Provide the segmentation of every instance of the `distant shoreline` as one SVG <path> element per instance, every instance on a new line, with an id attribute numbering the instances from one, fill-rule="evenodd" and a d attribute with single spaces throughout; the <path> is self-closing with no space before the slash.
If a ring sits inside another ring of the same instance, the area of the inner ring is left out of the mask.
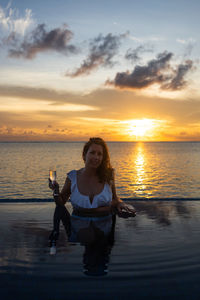
<path id="1" fill-rule="evenodd" d="M 200 141 L 192 141 L 194 140 L 188 141 L 109 141 L 108 139 L 107 143 L 200 143 Z M 6 143 L 10 144 L 8 143 L 85 143 L 86 141 L 86 140 L 84 141 L 0 141 L 0 144 Z"/>

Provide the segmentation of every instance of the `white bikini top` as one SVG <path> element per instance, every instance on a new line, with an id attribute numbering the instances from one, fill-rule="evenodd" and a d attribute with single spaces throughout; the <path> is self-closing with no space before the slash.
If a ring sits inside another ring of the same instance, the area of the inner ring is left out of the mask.
<path id="1" fill-rule="evenodd" d="M 70 200 L 73 207 L 76 208 L 80 207 L 83 208 L 97 208 L 101 206 L 109 206 L 112 200 L 112 191 L 110 185 L 107 183 L 104 184 L 104 188 L 103 189 L 99 194 L 95 195 L 94 195 L 92 203 L 91 204 L 89 196 L 81 194 L 78 189 L 77 182 L 77 170 L 73 170 L 68 173 L 67 174 L 71 182 L 71 191 Z"/>

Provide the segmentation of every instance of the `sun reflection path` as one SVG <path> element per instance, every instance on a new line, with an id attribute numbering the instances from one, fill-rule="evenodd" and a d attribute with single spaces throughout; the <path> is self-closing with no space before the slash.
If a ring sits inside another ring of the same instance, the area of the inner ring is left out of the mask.
<path id="1" fill-rule="evenodd" d="M 136 192 L 138 194 L 143 194 L 143 191 L 146 190 L 146 185 L 144 184 L 145 168 L 145 164 L 144 147 L 142 143 L 139 143 L 137 147 L 137 152 L 135 160 L 135 166 L 136 174 L 135 183 L 137 187 Z"/>
<path id="2" fill-rule="evenodd" d="M 148 182 L 148 174 L 146 158 L 145 151 L 144 147 L 145 147 L 143 143 L 138 143 L 136 149 L 135 148 L 135 153 L 132 157 L 132 164 L 134 167 L 134 171 L 132 175 L 132 180 L 131 189 L 135 196 L 141 196 L 145 197 L 151 195 L 151 192 L 149 191 L 149 187 L 147 183 Z"/>
<path id="3" fill-rule="evenodd" d="M 116 185 L 118 189 L 119 195 L 126 198 L 148 198 L 157 197 L 161 196 L 162 192 L 162 162 L 154 149 L 151 144 L 144 142 L 136 142 L 132 143 L 128 143 L 125 149 L 122 147 L 116 160 L 115 163 L 117 167 L 117 177 Z"/>

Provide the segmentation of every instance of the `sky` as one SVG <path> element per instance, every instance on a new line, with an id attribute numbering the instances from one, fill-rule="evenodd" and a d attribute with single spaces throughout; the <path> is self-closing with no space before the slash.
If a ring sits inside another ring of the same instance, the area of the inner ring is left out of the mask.
<path id="1" fill-rule="evenodd" d="M 0 141 L 82 141 L 94 136 L 99 136 L 108 141 L 200 141 L 200 54 L 199 22 L 200 1 L 194 0 L 142 0 L 138 1 L 130 0 L 72 0 L 45 0 L 41 1 L 19 0 L 6 1 L 0 0 Z"/>

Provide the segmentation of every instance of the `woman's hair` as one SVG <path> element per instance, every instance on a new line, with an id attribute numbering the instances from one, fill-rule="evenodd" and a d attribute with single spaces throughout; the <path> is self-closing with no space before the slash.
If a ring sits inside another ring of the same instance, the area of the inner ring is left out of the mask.
<path id="1" fill-rule="evenodd" d="M 100 182 L 107 182 L 110 184 L 113 179 L 113 169 L 110 162 L 110 158 L 108 149 L 107 145 L 104 140 L 98 137 L 92 137 L 94 138 L 90 138 L 88 142 L 84 145 L 82 154 L 83 158 L 84 162 L 85 161 L 85 157 L 91 145 L 94 144 L 101 145 L 103 149 L 103 157 L 101 165 L 97 168 L 97 174 L 99 178 Z"/>

